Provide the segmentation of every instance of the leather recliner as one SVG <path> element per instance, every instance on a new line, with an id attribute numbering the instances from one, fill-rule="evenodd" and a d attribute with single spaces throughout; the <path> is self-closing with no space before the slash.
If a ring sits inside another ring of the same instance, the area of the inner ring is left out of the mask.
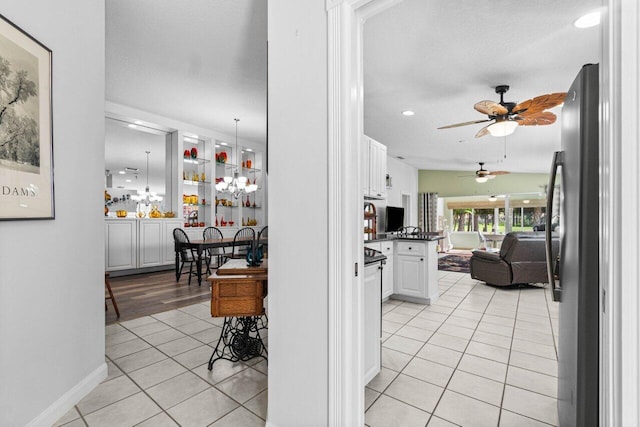
<path id="1" fill-rule="evenodd" d="M 537 283 L 548 283 L 548 278 L 546 265 L 545 232 L 512 232 L 505 235 L 499 253 L 479 250 L 475 250 L 470 260 L 470 273 L 472 278 L 485 282 L 492 285 L 505 286 L 516 284 Z M 559 246 L 559 238 L 555 235 L 552 239 L 552 247 L 553 259 L 557 258 Z"/>

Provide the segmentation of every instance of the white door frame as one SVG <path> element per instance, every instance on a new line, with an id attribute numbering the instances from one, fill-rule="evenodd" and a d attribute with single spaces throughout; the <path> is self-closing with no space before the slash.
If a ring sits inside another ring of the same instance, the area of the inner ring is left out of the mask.
<path id="1" fill-rule="evenodd" d="M 637 261 L 640 256 L 640 224 L 637 217 L 640 204 L 640 152 L 638 145 L 640 130 L 636 119 L 640 116 L 639 52 L 640 46 L 640 10 L 636 0 L 603 0 L 609 11 L 603 20 L 602 31 L 603 48 L 601 74 L 601 157 L 600 161 L 601 215 L 600 275 L 602 287 L 606 294 L 602 302 L 605 312 L 601 314 L 601 425 L 640 425 L 637 402 L 640 398 L 640 318 L 639 267 Z M 354 275 L 356 262 L 363 269 L 360 211 L 361 190 L 359 170 L 351 167 L 360 160 L 360 138 L 363 128 L 362 89 L 362 27 L 367 18 L 395 4 L 401 0 L 327 0 L 328 21 L 329 131 L 329 336 L 329 426 L 360 426 L 364 424 L 364 408 L 362 362 L 362 279 Z"/>
<path id="2" fill-rule="evenodd" d="M 640 255 L 640 223 L 638 219 L 640 204 L 640 151 L 638 147 L 640 132 L 638 121 L 640 114 L 639 54 L 640 46 L 640 10 L 637 0 L 602 0 L 607 10 L 602 19 L 602 54 L 600 95 L 601 117 L 600 178 L 600 264 L 601 304 L 603 309 L 600 313 L 601 365 L 600 426 L 640 426 L 638 403 L 640 399 L 640 340 L 640 294 L 637 289 L 640 278 L 638 263 Z"/>
<path id="3" fill-rule="evenodd" d="M 363 77 L 362 42 L 363 24 L 370 17 L 395 4 L 401 0 L 327 0 L 328 50 L 328 154 L 329 282 L 329 337 L 328 426 L 364 426 L 363 323 L 363 281 L 364 265 L 361 226 L 363 196 L 360 173 L 360 139 L 363 134 Z"/>

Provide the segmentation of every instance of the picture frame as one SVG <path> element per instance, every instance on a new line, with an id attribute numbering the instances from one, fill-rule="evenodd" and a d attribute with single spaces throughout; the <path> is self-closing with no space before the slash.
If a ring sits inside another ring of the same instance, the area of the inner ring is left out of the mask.
<path id="1" fill-rule="evenodd" d="M 0 220 L 55 219 L 53 159 L 52 96 L 52 51 L 20 28 L 0 13 Z"/>

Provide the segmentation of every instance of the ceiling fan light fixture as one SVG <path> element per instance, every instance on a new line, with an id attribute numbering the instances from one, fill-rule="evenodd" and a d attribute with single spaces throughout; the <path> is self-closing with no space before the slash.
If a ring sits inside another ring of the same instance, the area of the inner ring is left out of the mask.
<path id="1" fill-rule="evenodd" d="M 488 126 L 487 129 L 491 135 L 497 137 L 501 137 L 509 135 L 514 132 L 518 125 L 516 121 L 503 118 L 504 119 L 499 119 L 494 123 Z"/>
<path id="2" fill-rule="evenodd" d="M 493 180 L 496 176 L 497 175 L 493 175 L 491 174 L 487 176 L 490 180 Z"/>
<path id="3" fill-rule="evenodd" d="M 484 183 L 488 181 L 488 177 L 484 176 L 478 176 L 475 178 L 476 182 L 480 183 Z"/>

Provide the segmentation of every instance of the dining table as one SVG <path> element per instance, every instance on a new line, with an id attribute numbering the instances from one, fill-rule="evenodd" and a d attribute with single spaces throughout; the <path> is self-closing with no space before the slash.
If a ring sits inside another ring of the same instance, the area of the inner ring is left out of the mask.
<path id="1" fill-rule="evenodd" d="M 248 238 L 240 238 L 236 239 L 232 238 L 216 239 L 196 239 L 180 244 L 182 248 L 195 249 L 197 254 L 196 260 L 196 269 L 198 284 L 200 287 L 202 280 L 202 267 L 203 255 L 207 249 L 216 248 L 220 248 L 238 246 L 251 246 L 252 250 L 256 244 L 267 244 L 267 238 L 256 239 Z M 179 266 L 180 266 L 179 251 L 176 249 L 175 258 L 175 268 L 176 280 L 179 280 L 180 271 Z"/>

